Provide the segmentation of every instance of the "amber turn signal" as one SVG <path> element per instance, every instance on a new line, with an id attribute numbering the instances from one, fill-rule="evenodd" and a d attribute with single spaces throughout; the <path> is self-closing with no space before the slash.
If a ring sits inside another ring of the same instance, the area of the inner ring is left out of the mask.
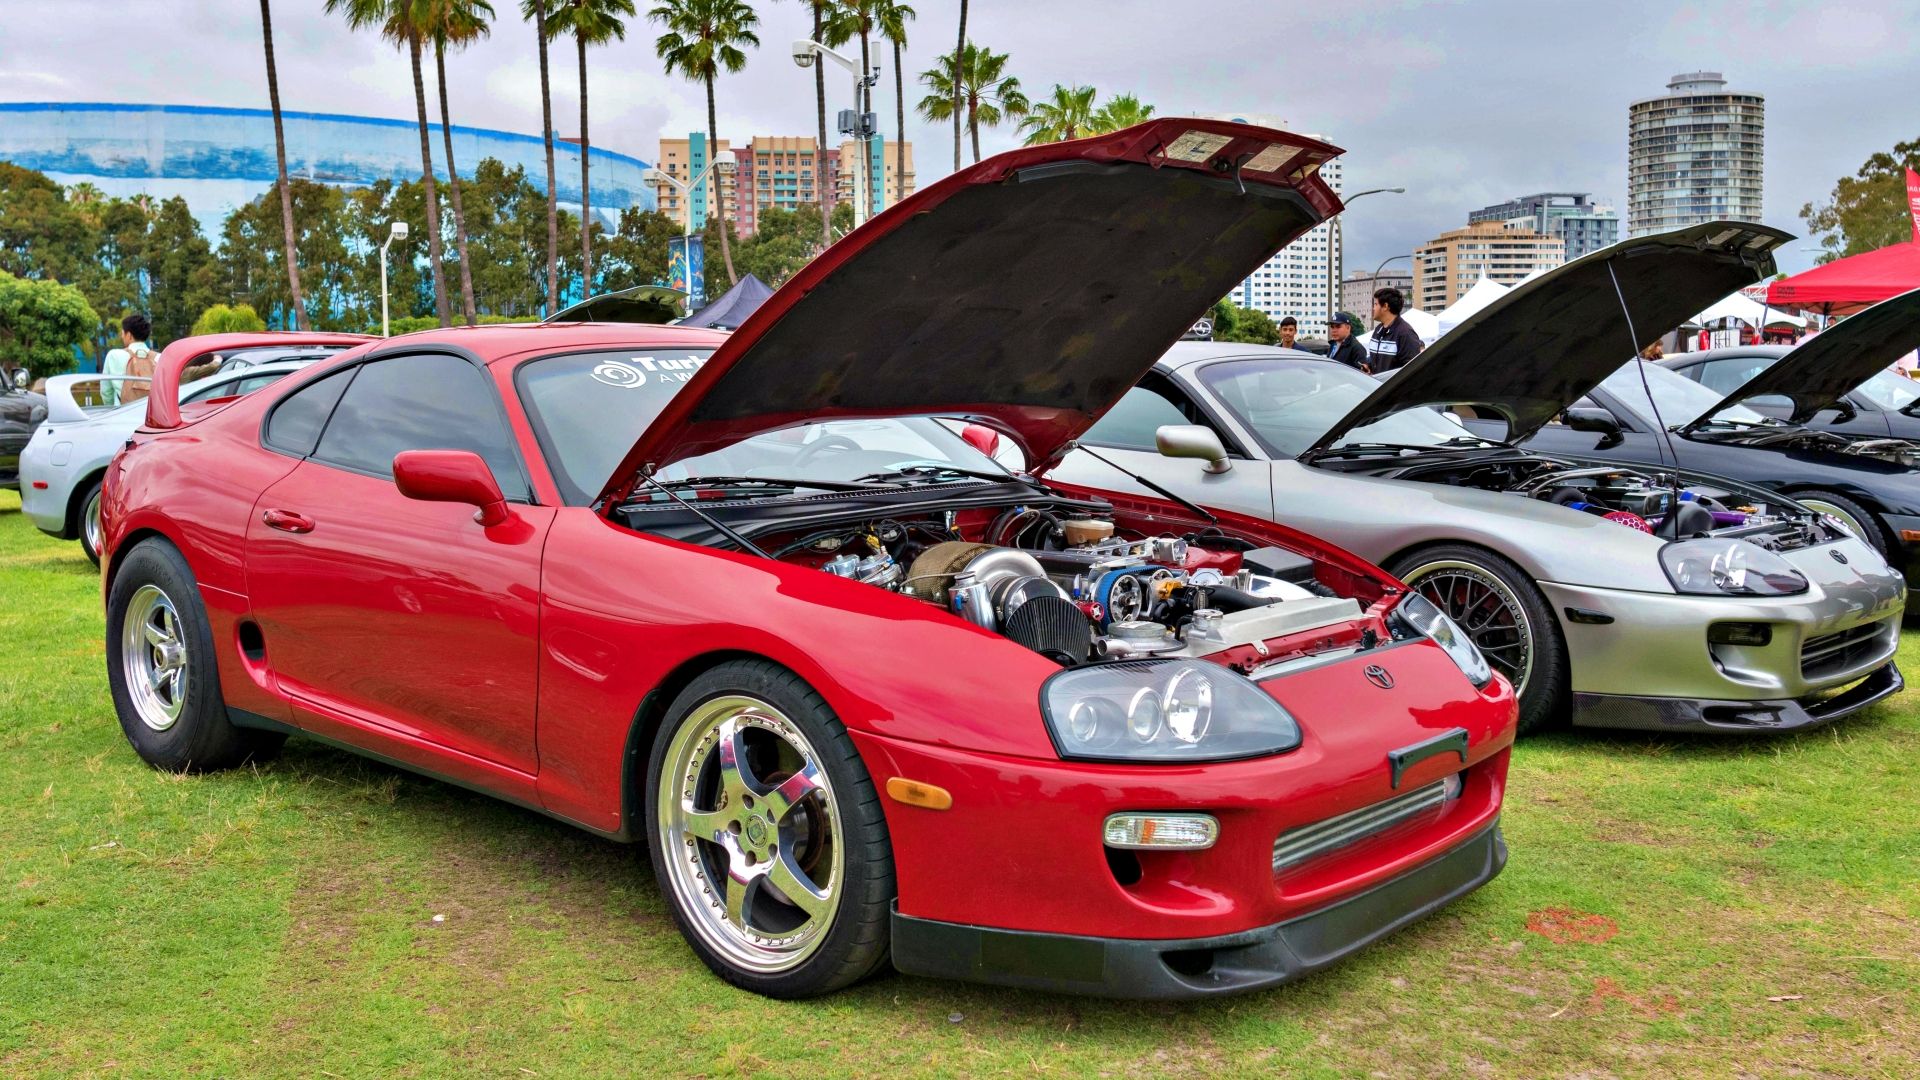
<path id="1" fill-rule="evenodd" d="M 946 810 L 952 806 L 952 796 L 946 789 L 901 777 L 892 777 L 886 783 L 886 791 L 891 798 L 901 803 L 936 810 Z"/>

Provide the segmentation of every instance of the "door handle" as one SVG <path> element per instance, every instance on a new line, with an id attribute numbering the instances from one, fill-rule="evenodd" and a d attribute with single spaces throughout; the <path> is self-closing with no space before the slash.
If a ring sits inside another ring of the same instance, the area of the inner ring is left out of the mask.
<path id="1" fill-rule="evenodd" d="M 263 513 L 263 522 L 270 528 L 289 533 L 303 534 L 312 532 L 316 524 L 310 519 L 296 512 L 280 509 L 269 509 Z"/>

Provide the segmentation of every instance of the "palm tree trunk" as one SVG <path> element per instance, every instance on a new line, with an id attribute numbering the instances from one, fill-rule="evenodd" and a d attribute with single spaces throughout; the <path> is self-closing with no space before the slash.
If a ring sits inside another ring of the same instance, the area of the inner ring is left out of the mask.
<path id="1" fill-rule="evenodd" d="M 580 87 L 580 141 L 582 192 L 581 206 L 582 280 L 583 298 L 593 294 L 592 280 L 591 223 L 588 175 L 589 170 L 587 44 L 584 36 L 576 33 Z"/>
<path id="2" fill-rule="evenodd" d="M 559 310 L 560 295 L 558 269 L 558 216 L 550 86 L 549 82 L 547 16 L 545 0 L 539 0 L 536 9 L 536 21 L 546 169 L 547 215 L 547 289 L 545 314 L 550 316 Z"/>
<path id="3" fill-rule="evenodd" d="M 962 134 L 961 129 L 962 83 L 961 68 L 966 40 L 966 27 L 968 8 L 967 0 L 961 0 L 960 7 L 958 40 L 952 68 L 954 96 L 953 108 L 954 128 L 953 155 L 955 172 L 961 168 L 961 146 Z M 979 160 L 976 128 L 974 138 L 975 146 L 974 150 L 975 162 Z"/>
<path id="4" fill-rule="evenodd" d="M 817 60 L 813 65 L 816 84 L 818 135 L 815 176 L 816 192 L 820 206 L 822 221 L 822 249 L 832 244 L 831 223 L 834 193 L 828 179 L 825 79 L 825 60 Z M 814 23 L 812 40 L 818 42 L 822 34 L 824 9 L 820 0 L 813 3 Z"/>
<path id="5" fill-rule="evenodd" d="M 286 152 L 280 102 L 277 86 L 277 71 L 272 41 L 270 0 L 261 0 L 262 33 L 265 51 L 266 69 L 276 145 L 279 195 L 282 209 L 284 251 L 296 328 L 303 331 L 311 329 L 304 306 L 297 259 L 293 210 L 286 163 Z"/>
<path id="6" fill-rule="evenodd" d="M 974 163 L 978 163 L 981 158 L 981 151 L 978 131 L 977 108 L 977 98 L 969 97 L 967 105 L 967 126 L 971 135 L 972 153 Z"/>
<path id="7" fill-rule="evenodd" d="M 892 41 L 896 75 L 896 117 L 897 137 L 895 155 L 896 166 L 895 203 L 905 199 L 904 123 L 904 77 L 902 67 L 902 46 L 900 41 L 896 39 Z"/>
<path id="8" fill-rule="evenodd" d="M 449 175 L 449 187 L 455 226 L 457 251 L 459 259 L 462 306 L 466 323 L 470 326 L 477 324 L 477 319 L 468 248 L 468 240 L 463 211 L 461 188 L 454 157 L 444 60 L 444 43 L 436 39 L 435 54 L 444 145 Z"/>
<path id="9" fill-rule="evenodd" d="M 423 163 L 423 185 L 425 196 L 425 213 L 429 244 L 429 254 L 435 297 L 435 306 L 440 326 L 445 327 L 451 324 L 450 309 L 442 265 L 443 254 L 436 188 L 431 162 L 430 139 L 422 65 L 422 47 L 418 36 L 409 38 L 409 48 L 415 89 L 417 117 Z"/>
<path id="10" fill-rule="evenodd" d="M 713 202 L 718 222 L 724 263 L 730 283 L 738 280 L 731 257 L 730 244 L 730 229 L 725 216 L 723 180 L 716 166 L 711 174 L 715 195 Z M 709 74 L 705 79 L 707 95 L 708 117 L 708 152 L 711 157 L 710 164 L 717 159 L 717 118 L 713 78 Z"/>
<path id="11" fill-rule="evenodd" d="M 878 195 L 884 194 L 876 185 L 873 167 L 871 140 L 869 135 L 861 140 L 861 174 L 865 180 L 867 195 L 867 214 L 869 219 L 880 210 Z M 855 102 L 862 115 L 862 127 L 864 132 L 864 116 L 872 111 L 872 87 L 863 84 L 870 72 L 869 33 L 864 28 L 861 33 L 861 71 L 863 82 L 862 100 Z"/>

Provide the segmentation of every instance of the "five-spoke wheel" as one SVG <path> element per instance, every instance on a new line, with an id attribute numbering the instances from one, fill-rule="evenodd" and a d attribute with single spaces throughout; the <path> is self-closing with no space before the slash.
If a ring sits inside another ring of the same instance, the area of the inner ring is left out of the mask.
<path id="1" fill-rule="evenodd" d="M 143 584 L 132 596 L 122 622 L 121 661 L 128 691 L 139 720 L 154 731 L 166 731 L 179 720 L 189 685 L 189 646 L 183 634 L 180 617 L 172 599 L 156 584 Z"/>

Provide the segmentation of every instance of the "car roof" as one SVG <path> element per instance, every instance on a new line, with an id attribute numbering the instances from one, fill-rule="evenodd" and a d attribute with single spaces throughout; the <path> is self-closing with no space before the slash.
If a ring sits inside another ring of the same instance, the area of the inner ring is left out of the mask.
<path id="1" fill-rule="evenodd" d="M 1776 358 L 1786 355 L 1795 346 L 1775 345 L 1751 345 L 1747 346 L 1732 346 L 1706 350 L 1694 351 L 1667 356 L 1658 361 L 1662 366 L 1681 367 L 1716 359 L 1767 356 Z"/>
<path id="2" fill-rule="evenodd" d="M 728 333 L 709 329 L 668 325 L 618 323 L 516 323 L 427 329 L 378 341 L 371 348 L 383 353 L 408 345 L 448 345 L 469 351 L 488 363 L 531 353 L 600 348 L 641 347 L 716 347 L 726 340 Z"/>
<path id="3" fill-rule="evenodd" d="M 1164 372 L 1173 372 L 1215 359 L 1257 357 L 1320 363 L 1327 363 L 1327 357 L 1302 350 L 1237 342 L 1215 341 L 1183 341 L 1175 344 L 1156 364 L 1156 368 Z"/>

